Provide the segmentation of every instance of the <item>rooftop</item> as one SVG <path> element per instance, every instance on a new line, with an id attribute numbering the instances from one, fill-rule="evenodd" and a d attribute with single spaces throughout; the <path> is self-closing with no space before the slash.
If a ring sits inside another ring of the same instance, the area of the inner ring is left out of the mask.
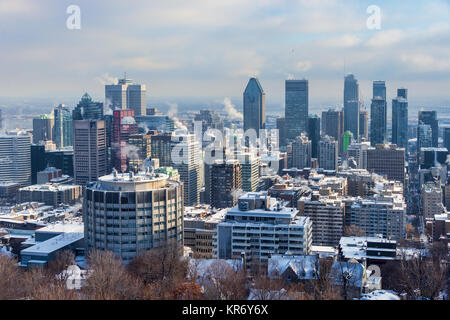
<path id="1" fill-rule="evenodd" d="M 57 236 L 25 249 L 21 251 L 21 255 L 46 255 L 57 250 L 65 247 L 71 244 L 84 238 L 84 233 L 80 232 L 70 232 L 68 233 L 63 233 Z"/>

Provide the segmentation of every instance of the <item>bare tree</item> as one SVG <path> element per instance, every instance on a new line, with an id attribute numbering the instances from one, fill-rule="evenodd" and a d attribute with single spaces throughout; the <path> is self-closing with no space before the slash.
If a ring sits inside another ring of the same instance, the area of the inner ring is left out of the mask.
<path id="1" fill-rule="evenodd" d="M 17 260 L 9 257 L 5 255 L 0 255 L 0 300 L 15 299 L 22 298 L 24 294 L 23 289 L 23 279 L 17 264 Z"/>
<path id="2" fill-rule="evenodd" d="M 75 256 L 72 251 L 68 250 L 64 250 L 60 252 L 55 253 L 57 254 L 56 255 L 55 259 L 49 262 L 47 268 L 49 273 L 50 273 L 54 275 L 60 274 L 59 275 L 71 265 L 75 264 Z"/>
<path id="3" fill-rule="evenodd" d="M 307 280 L 304 285 L 304 288 L 307 294 L 312 297 L 313 300 L 338 300 L 342 299 L 337 288 L 333 285 L 333 275 L 332 271 L 333 259 L 329 258 L 325 258 L 321 259 L 317 259 L 315 263 L 314 270 L 314 275 L 313 279 Z"/>
<path id="4" fill-rule="evenodd" d="M 112 252 L 108 251 L 93 250 L 87 255 L 87 260 L 89 267 L 91 273 L 86 280 L 86 285 L 82 288 L 82 292 L 88 299 L 101 300 L 132 300 L 140 298 L 141 294 L 141 288 L 140 281 L 128 274 L 120 258 Z"/>
<path id="5" fill-rule="evenodd" d="M 349 226 L 345 226 L 344 229 L 344 236 L 365 236 L 366 234 L 366 232 L 361 228 L 355 225 L 351 225 Z"/>
<path id="6" fill-rule="evenodd" d="M 210 300 L 246 300 L 249 294 L 249 284 L 244 270 L 239 268 L 236 270 L 224 261 L 216 260 L 207 269 L 204 276 L 201 280 L 201 285 L 204 289 L 204 298 Z"/>

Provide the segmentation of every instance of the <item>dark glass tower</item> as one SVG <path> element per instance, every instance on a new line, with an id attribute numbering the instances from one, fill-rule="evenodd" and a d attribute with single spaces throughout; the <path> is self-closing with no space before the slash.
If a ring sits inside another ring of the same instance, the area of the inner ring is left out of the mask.
<path id="1" fill-rule="evenodd" d="M 392 143 L 402 148 L 407 148 L 408 140 L 408 108 L 407 93 L 407 89 L 398 89 L 396 98 L 392 100 Z"/>
<path id="2" fill-rule="evenodd" d="M 301 135 L 302 132 L 307 132 L 308 128 L 308 80 L 285 80 L 285 104 L 286 138 L 292 140 Z"/>
<path id="3" fill-rule="evenodd" d="M 249 81 L 244 92 L 243 97 L 244 124 L 244 131 L 247 131 L 249 129 L 254 129 L 259 138 L 259 129 L 265 129 L 265 94 L 260 83 L 257 78 L 252 77 Z"/>
<path id="4" fill-rule="evenodd" d="M 438 147 L 438 127 L 437 112 L 435 111 L 419 111 L 418 119 L 419 123 L 419 125 L 422 124 L 428 125 L 431 127 L 432 133 L 432 147 Z"/>
<path id="5" fill-rule="evenodd" d="M 353 74 L 350 74 L 345 77 L 344 88 L 344 131 L 351 131 L 356 140 L 359 136 L 359 116 L 360 110 L 359 91 L 359 87 L 358 83 Z"/>
<path id="6" fill-rule="evenodd" d="M 102 119 L 103 115 L 103 103 L 99 102 L 94 102 L 89 94 L 85 93 L 78 104 L 72 112 L 72 116 L 73 120 L 88 120 L 86 119 L 98 120 Z"/>
<path id="7" fill-rule="evenodd" d="M 377 144 L 384 144 L 387 140 L 387 111 L 386 94 L 386 90 L 385 81 L 373 81 L 373 97 L 371 105 L 370 138 L 371 145 L 374 146 Z"/>
<path id="8" fill-rule="evenodd" d="M 318 158 L 318 152 L 320 137 L 320 118 L 316 115 L 310 115 L 308 118 L 308 136 L 311 141 L 311 157 L 314 158 Z"/>

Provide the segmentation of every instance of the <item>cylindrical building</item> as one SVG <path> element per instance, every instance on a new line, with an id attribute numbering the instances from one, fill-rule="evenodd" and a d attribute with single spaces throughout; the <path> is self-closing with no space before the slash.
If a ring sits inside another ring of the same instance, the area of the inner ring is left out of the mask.
<path id="1" fill-rule="evenodd" d="M 142 251 L 163 246 L 167 241 L 174 240 L 182 249 L 183 245 L 183 214 L 184 210 L 183 197 L 183 187 L 180 182 L 169 180 L 168 176 L 164 174 L 141 173 L 135 174 L 119 174 L 115 171 L 113 174 L 101 177 L 95 182 L 89 183 L 86 188 L 83 207 L 85 230 L 85 239 L 88 249 L 110 250 L 120 255 L 123 261 L 127 263 Z"/>

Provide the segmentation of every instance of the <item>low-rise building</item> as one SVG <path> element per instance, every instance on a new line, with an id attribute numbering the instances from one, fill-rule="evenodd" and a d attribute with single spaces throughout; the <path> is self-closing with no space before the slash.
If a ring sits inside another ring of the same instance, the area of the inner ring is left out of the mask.
<path id="1" fill-rule="evenodd" d="M 26 187 L 19 189 L 19 198 L 21 202 L 26 202 L 33 201 L 42 202 L 48 205 L 55 206 L 62 204 L 72 204 L 76 202 L 81 197 L 82 191 L 82 187 L 78 185 L 43 184 L 41 185 L 34 185 Z"/>

